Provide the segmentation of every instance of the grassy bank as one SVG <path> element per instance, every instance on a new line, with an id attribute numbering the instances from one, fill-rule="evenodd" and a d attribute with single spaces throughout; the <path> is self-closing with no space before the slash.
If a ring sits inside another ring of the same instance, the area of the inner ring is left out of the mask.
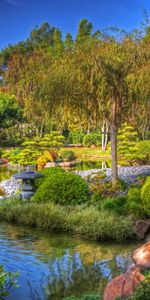
<path id="1" fill-rule="evenodd" d="M 118 216 L 109 212 L 99 211 L 97 207 L 91 206 L 87 207 L 83 206 L 79 206 L 73 207 L 74 206 L 65 207 L 51 203 L 49 204 L 33 204 L 27 205 L 13 204 L 13 202 L 6 203 L 1 204 L 0 209 L 0 220 L 3 221 L 13 222 L 18 224 L 35 227 L 52 232 L 70 232 L 70 233 L 83 235 L 84 238 L 88 238 L 93 240 L 97 240 L 106 241 L 111 240 L 120 242 L 134 237 L 134 230 L 133 221 L 126 217 L 122 216 Z"/>
<path id="2" fill-rule="evenodd" d="M 86 159 L 90 159 L 97 160 L 101 158 L 105 158 L 109 160 L 110 158 L 110 150 L 102 151 L 101 147 L 97 147 L 93 148 L 89 147 L 63 147 L 63 150 L 72 150 L 75 154 L 78 160 L 79 158 L 79 160 Z"/>

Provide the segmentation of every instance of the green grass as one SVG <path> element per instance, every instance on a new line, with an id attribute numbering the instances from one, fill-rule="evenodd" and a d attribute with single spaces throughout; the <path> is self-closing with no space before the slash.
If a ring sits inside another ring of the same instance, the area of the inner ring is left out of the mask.
<path id="1" fill-rule="evenodd" d="M 64 207 L 52 203 L 48 204 L 32 204 L 28 205 L 26 204 L 22 205 L 18 204 L 15 204 L 13 199 L 13 204 L 9 203 L 0 205 L 0 220 L 4 221 L 13 222 L 24 225 L 29 226 L 40 228 L 47 231 L 52 232 L 68 232 L 81 235 L 85 238 L 92 239 L 92 240 L 109 241 L 113 240 L 119 242 L 130 239 L 134 237 L 134 230 L 133 221 L 127 217 L 123 216 L 118 216 L 115 214 L 108 212 L 99 211 L 97 207 L 91 206 L 88 207 L 84 206 L 80 206 L 72 207 L 74 206 Z"/>
<path id="2" fill-rule="evenodd" d="M 109 159 L 110 157 L 110 150 L 103 151 L 102 152 L 101 147 L 97 147 L 92 149 L 93 148 L 87 147 L 65 147 L 62 149 L 67 150 L 72 150 L 76 155 L 78 160 L 79 159 L 83 159 L 84 157 L 84 161 L 87 157 L 87 159 L 91 159 L 96 160 L 96 159 L 105 158 Z"/>

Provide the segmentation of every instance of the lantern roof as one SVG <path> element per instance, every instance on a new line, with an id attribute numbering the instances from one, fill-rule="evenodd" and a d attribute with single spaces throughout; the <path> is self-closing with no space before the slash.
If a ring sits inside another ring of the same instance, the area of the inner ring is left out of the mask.
<path id="1" fill-rule="evenodd" d="M 13 177 L 16 179 L 34 179 L 44 177 L 44 175 L 40 173 L 34 171 L 29 170 L 19 173 L 14 174 Z"/>

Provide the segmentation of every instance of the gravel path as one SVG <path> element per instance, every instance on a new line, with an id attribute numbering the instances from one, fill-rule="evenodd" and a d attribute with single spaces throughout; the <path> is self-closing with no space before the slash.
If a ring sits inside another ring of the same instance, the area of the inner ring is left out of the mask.
<path id="1" fill-rule="evenodd" d="M 147 166 L 140 166 L 122 167 L 118 167 L 118 170 L 119 178 L 125 181 L 125 182 L 130 184 L 135 181 L 138 176 L 150 176 L 150 165 L 145 165 Z M 93 176 L 101 171 L 100 169 L 91 169 L 93 170 L 80 171 L 76 171 L 76 174 L 78 174 L 82 177 L 85 178 L 90 175 Z M 109 168 L 105 170 L 106 174 L 106 180 L 112 179 L 111 178 L 111 169 Z"/>

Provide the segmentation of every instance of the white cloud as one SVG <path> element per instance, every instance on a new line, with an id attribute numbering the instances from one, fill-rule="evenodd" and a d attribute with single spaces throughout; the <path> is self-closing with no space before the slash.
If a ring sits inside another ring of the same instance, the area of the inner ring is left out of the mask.
<path id="1" fill-rule="evenodd" d="M 6 0 L 4 1 L 13 6 L 18 6 L 22 4 L 22 2 L 18 0 Z"/>

